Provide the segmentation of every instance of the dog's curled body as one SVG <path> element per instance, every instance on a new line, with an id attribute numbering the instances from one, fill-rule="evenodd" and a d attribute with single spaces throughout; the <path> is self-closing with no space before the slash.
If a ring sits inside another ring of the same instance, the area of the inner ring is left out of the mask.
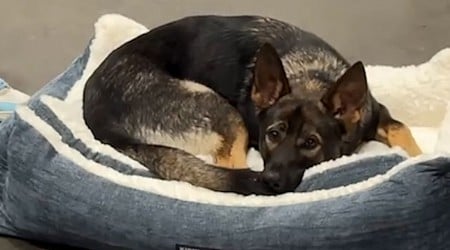
<path id="1" fill-rule="evenodd" d="M 387 109 L 371 95 L 362 63 L 350 64 L 334 49 L 319 37 L 287 23 L 275 19 L 256 16 L 193 16 L 167 23 L 129 41 L 112 52 L 101 64 L 87 81 L 84 94 L 84 118 L 95 137 L 139 161 L 162 178 L 185 181 L 214 190 L 264 194 L 292 191 L 300 184 L 305 169 L 326 160 L 353 153 L 364 141 L 378 140 L 390 146 L 400 145 L 412 155 L 421 153 L 406 126 L 391 117 Z M 217 164 L 229 167 L 244 167 L 247 144 L 260 150 L 265 164 L 263 174 L 246 169 L 228 169 L 206 164 L 193 156 L 198 154 L 214 156 Z"/>
<path id="2" fill-rule="evenodd" d="M 231 191 L 244 194 L 257 193 L 267 193 L 263 184 L 259 186 L 258 173 L 246 169 L 246 156 L 248 136 L 243 120 L 235 108 L 208 87 L 191 81 L 176 79 L 167 75 L 146 58 L 136 54 L 111 53 L 114 60 L 105 60 L 96 71 L 102 74 L 93 74 L 86 85 L 84 92 L 84 116 L 87 124 L 94 134 L 95 138 L 114 147 L 123 153 L 141 162 L 160 178 L 171 180 L 181 180 L 218 191 Z M 216 165 L 209 165 L 193 155 L 209 155 L 215 158 Z"/>

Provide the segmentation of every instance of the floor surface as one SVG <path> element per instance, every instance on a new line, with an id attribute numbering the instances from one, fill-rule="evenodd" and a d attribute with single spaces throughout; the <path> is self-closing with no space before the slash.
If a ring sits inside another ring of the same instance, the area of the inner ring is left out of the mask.
<path id="1" fill-rule="evenodd" d="M 30 94 L 57 75 L 82 51 L 93 32 L 93 24 L 100 15 L 107 13 L 120 13 L 151 27 L 188 15 L 203 14 L 220 14 L 227 15 L 250 14 L 267 15 L 284 20 L 316 33 L 327 40 L 351 61 L 360 60 L 370 64 L 380 64 L 399 65 L 420 63 L 426 60 L 440 49 L 450 46 L 450 0 L 435 0 L 431 1 L 415 0 L 380 0 L 376 1 L 332 0 L 248 0 L 244 1 L 220 0 L 155 0 L 147 1 L 107 0 L 73 1 L 47 0 L 34 1 L 20 0 L 0 0 L 0 6 L 2 10 L 0 17 L 0 75 L 19 89 Z"/>

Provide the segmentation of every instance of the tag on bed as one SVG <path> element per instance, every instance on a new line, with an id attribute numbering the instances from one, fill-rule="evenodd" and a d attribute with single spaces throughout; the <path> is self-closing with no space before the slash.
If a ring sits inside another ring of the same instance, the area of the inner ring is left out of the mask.
<path id="1" fill-rule="evenodd" d="M 211 248 L 199 247 L 186 245 L 176 244 L 176 250 L 219 250 L 221 249 Z"/>

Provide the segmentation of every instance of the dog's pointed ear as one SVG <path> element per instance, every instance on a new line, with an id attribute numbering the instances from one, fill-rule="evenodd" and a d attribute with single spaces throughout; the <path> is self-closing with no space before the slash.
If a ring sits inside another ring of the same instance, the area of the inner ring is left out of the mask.
<path id="1" fill-rule="evenodd" d="M 254 70 L 254 74 L 251 92 L 251 98 L 256 107 L 260 110 L 266 109 L 274 104 L 278 99 L 287 94 L 290 93 L 289 83 L 280 58 L 274 47 L 267 43 L 262 45 L 256 55 L 256 60 Z"/>
<path id="2" fill-rule="evenodd" d="M 323 97 L 322 101 L 325 106 L 335 117 L 344 121 L 347 125 L 356 123 L 360 120 L 362 115 L 361 110 L 367 102 L 369 95 L 369 91 L 364 67 L 363 63 L 359 61 L 352 65 L 331 87 Z"/>

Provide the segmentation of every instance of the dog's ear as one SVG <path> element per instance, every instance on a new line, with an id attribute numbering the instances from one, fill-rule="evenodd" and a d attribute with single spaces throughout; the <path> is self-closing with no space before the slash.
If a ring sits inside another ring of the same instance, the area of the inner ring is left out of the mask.
<path id="1" fill-rule="evenodd" d="M 278 99 L 287 94 L 290 93 L 289 83 L 280 58 L 274 47 L 267 43 L 262 45 L 257 53 L 254 71 L 254 76 L 251 91 L 251 98 L 256 107 L 260 110 L 266 109 L 274 104 Z"/>
<path id="2" fill-rule="evenodd" d="M 362 109 L 367 102 L 369 95 L 369 91 L 364 66 L 362 62 L 357 62 L 348 69 L 346 71 L 331 87 L 323 97 L 322 101 L 326 108 L 338 119 L 343 120 L 346 126 L 357 123 L 361 119 L 362 113 Z"/>

